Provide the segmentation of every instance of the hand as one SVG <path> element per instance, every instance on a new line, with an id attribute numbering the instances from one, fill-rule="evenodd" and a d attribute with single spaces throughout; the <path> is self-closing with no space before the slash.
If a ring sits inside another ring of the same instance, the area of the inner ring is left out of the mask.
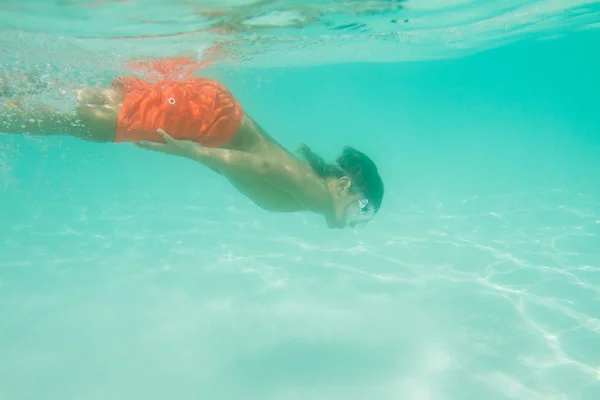
<path id="1" fill-rule="evenodd" d="M 196 142 L 185 140 L 177 140 L 168 135 L 164 130 L 158 128 L 157 132 L 163 139 L 165 143 L 150 141 L 141 141 L 136 144 L 138 147 L 153 151 L 155 151 L 178 156 L 190 156 L 197 150 L 202 147 Z"/>

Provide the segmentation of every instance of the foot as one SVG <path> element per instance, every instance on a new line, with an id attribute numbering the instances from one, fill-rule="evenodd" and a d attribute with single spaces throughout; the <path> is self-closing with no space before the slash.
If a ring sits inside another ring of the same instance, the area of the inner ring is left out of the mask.
<path id="1" fill-rule="evenodd" d="M 0 71 L 0 98 L 39 94 L 46 89 L 47 84 L 41 81 L 41 77 L 33 72 L 27 72 L 27 73 L 11 71 Z"/>

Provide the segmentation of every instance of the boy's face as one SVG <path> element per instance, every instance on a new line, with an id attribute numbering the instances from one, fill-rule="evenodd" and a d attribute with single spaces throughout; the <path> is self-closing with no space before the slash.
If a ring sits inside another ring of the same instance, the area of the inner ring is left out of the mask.
<path id="1" fill-rule="evenodd" d="M 342 178 L 331 180 L 328 185 L 331 197 L 333 208 L 329 215 L 326 216 L 328 227 L 331 229 L 342 229 L 349 226 L 349 222 L 347 218 L 347 213 L 350 208 L 363 198 L 355 194 L 350 191 L 351 182 L 348 177 L 342 177 Z"/>

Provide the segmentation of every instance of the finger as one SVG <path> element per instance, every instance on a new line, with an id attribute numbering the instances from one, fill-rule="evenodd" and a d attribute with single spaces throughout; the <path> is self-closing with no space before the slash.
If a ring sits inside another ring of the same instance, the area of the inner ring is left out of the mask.
<path id="1" fill-rule="evenodd" d="M 164 142 L 173 142 L 174 140 L 172 137 L 167 134 L 164 130 L 160 129 L 157 130 L 157 131 L 160 136 L 166 141 Z"/>

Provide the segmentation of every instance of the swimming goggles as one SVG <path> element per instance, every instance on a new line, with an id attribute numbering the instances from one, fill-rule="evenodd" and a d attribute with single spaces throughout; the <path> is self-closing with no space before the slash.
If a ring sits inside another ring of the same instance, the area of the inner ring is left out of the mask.
<path id="1" fill-rule="evenodd" d="M 347 226 L 353 229 L 356 225 L 365 224 L 372 220 L 374 215 L 374 209 L 369 204 L 369 200 L 363 198 L 353 203 L 346 209 L 345 214 L 345 221 Z"/>

